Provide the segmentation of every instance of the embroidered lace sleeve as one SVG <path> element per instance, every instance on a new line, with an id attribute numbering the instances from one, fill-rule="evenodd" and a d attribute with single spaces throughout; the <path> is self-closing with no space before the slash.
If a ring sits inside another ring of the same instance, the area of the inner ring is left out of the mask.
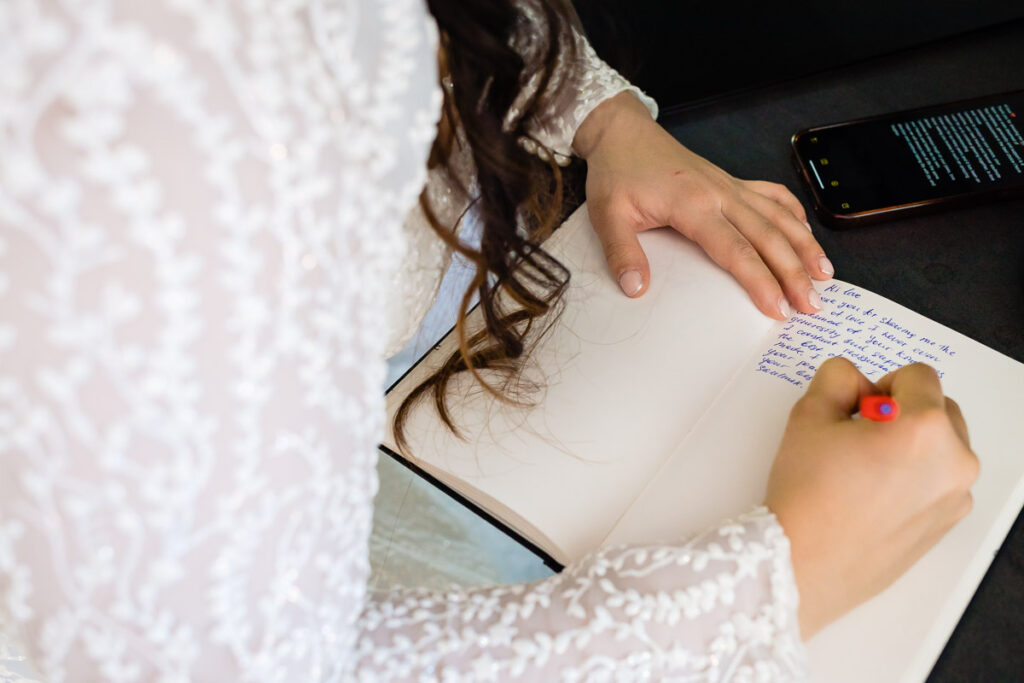
<path id="1" fill-rule="evenodd" d="M 537 583 L 443 593 L 404 591 L 374 597 L 363 612 L 358 674 L 360 680 L 407 680 L 552 680 L 567 681 L 612 680 L 789 681 L 803 676 L 805 655 L 796 623 L 797 597 L 789 561 L 788 542 L 771 513 L 762 508 L 680 544 L 661 547 L 626 547 L 606 550 L 565 569 L 561 574 Z"/>
<path id="2" fill-rule="evenodd" d="M 0 3 L 0 524 L 0 642 L 8 660 L 17 647 L 46 681 L 308 681 L 345 679 L 351 671 L 365 595 L 377 441 L 382 430 L 385 326 L 378 295 L 398 259 L 399 224 L 425 182 L 427 153 L 440 111 L 436 30 L 422 0 L 262 1 L 20 0 Z M 1 677 L 16 680 L 27 665 L 13 663 Z"/>
<path id="3" fill-rule="evenodd" d="M 30 667 L 44 680 L 164 681 L 477 680 L 495 676 L 547 681 L 685 674 L 724 681 L 788 679 L 803 666 L 787 541 L 771 514 L 762 509 L 676 546 L 609 549 L 539 584 L 443 593 L 407 592 L 366 595 L 376 442 L 382 430 L 385 324 L 377 296 L 400 259 L 401 221 L 424 184 L 426 158 L 440 107 L 436 68 L 436 32 L 421 0 L 168 2 L 22 0 L 0 3 L 0 382 L 0 681 L 15 681 Z M 21 651 L 32 664 L 10 662 Z"/>
<path id="4" fill-rule="evenodd" d="M 600 103 L 622 92 L 631 92 L 647 107 L 654 119 L 658 114 L 658 104 L 601 59 L 581 33 L 573 32 L 574 50 L 564 50 L 560 55 L 548 90 L 550 94 L 545 105 L 545 113 L 535 118 L 529 127 L 531 135 L 544 146 L 539 148 L 533 140 L 523 140 L 524 147 L 544 158 L 548 155 L 544 147 L 554 152 L 556 162 L 565 166 L 573 155 L 572 142 L 579 126 Z M 530 0 L 521 2 L 527 19 L 515 41 L 516 48 L 525 54 L 539 49 L 530 32 L 530 24 L 540 20 Z M 537 88 L 536 80 L 528 83 L 521 98 Z M 518 116 L 518 107 L 514 106 L 509 116 Z"/>

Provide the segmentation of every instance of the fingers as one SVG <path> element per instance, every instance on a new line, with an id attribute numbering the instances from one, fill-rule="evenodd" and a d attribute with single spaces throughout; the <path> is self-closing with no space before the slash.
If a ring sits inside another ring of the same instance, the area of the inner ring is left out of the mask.
<path id="1" fill-rule="evenodd" d="M 921 429 L 931 432 L 931 436 L 947 432 L 939 427 L 950 426 L 964 448 L 954 449 L 958 454 L 958 460 L 962 465 L 962 479 L 969 486 L 977 476 L 978 468 L 977 456 L 970 450 L 970 443 L 966 423 L 957 403 L 944 395 L 937 372 L 930 366 L 920 363 L 915 363 L 899 368 L 877 381 L 879 389 L 892 395 L 900 405 L 901 413 L 909 415 L 917 414 L 928 418 Z"/>
<path id="2" fill-rule="evenodd" d="M 627 296 L 634 297 L 640 296 L 647 288 L 650 277 L 650 267 L 646 256 L 639 242 L 634 223 L 625 216 L 620 215 L 608 204 L 588 205 L 588 212 L 597 235 L 602 245 L 609 268 L 622 290 Z"/>
<path id="3" fill-rule="evenodd" d="M 811 381 L 800 404 L 800 410 L 822 418 L 838 421 L 848 419 L 857 410 L 860 398 L 877 392 L 878 388 L 863 375 L 852 362 L 840 356 L 827 359 L 821 364 Z"/>
<path id="4" fill-rule="evenodd" d="M 710 203 L 717 209 L 701 221 L 693 221 L 691 202 L 678 201 L 672 208 L 671 225 L 699 243 L 718 264 L 734 275 L 763 313 L 777 319 L 786 319 L 796 310 L 806 313 L 815 313 L 823 306 L 811 279 L 826 280 L 832 277 L 834 270 L 817 241 L 803 222 L 806 215 L 799 203 L 783 186 L 765 182 L 739 182 L 735 192 L 726 194 L 724 199 Z"/>
<path id="5" fill-rule="evenodd" d="M 937 372 L 926 364 L 917 363 L 904 366 L 888 374 L 873 385 L 852 362 L 841 356 L 828 358 L 820 367 L 808 386 L 805 396 L 820 404 L 835 417 L 847 417 L 856 411 L 861 397 L 879 393 L 887 393 L 895 398 L 901 407 L 901 411 L 911 414 L 941 407 L 953 429 L 964 445 L 969 447 L 969 438 L 966 423 L 958 404 L 952 399 L 944 396 Z"/>
<path id="6" fill-rule="evenodd" d="M 779 204 L 790 212 L 809 233 L 810 227 L 804 207 L 796 197 L 783 185 L 766 181 L 744 181 L 748 188 Z"/>
<path id="7" fill-rule="evenodd" d="M 945 412 L 946 402 L 937 372 L 930 366 L 920 363 L 914 363 L 902 367 L 882 377 L 877 383 L 880 390 L 893 396 L 904 413 L 916 413 L 938 408 Z"/>
<path id="8" fill-rule="evenodd" d="M 788 300 L 775 277 L 756 248 L 723 216 L 707 220 L 689 234 L 719 266 L 730 272 L 749 295 L 759 310 L 767 316 L 780 320 L 788 319 L 793 313 Z M 682 223 L 674 222 L 677 227 Z"/>
<path id="9" fill-rule="evenodd" d="M 963 465 L 961 469 L 963 476 L 962 482 L 966 482 L 968 503 L 970 498 L 969 488 L 977 478 L 980 471 L 980 462 L 977 455 L 971 449 L 967 426 L 958 404 L 953 400 L 947 397 L 945 401 L 946 412 L 954 431 L 961 441 L 964 447 L 964 456 L 961 461 Z M 967 507 L 958 519 L 965 515 L 970 509 L 970 503 Z"/>
<path id="10" fill-rule="evenodd" d="M 770 271 L 772 277 L 781 287 L 788 301 L 798 310 L 805 313 L 814 313 L 821 309 L 821 301 L 814 288 L 808 272 L 789 237 L 778 225 L 761 211 L 743 202 L 738 202 L 733 205 L 724 208 L 726 218 L 742 232 L 744 236 L 753 246 Z M 777 214 L 784 212 L 792 223 L 797 219 L 773 202 L 761 198 L 763 202 L 771 204 Z M 804 229 L 803 236 L 810 236 Z"/>
<path id="11" fill-rule="evenodd" d="M 749 193 L 748 198 L 751 207 L 769 220 L 772 226 L 782 233 L 790 246 L 800 260 L 804 269 L 813 279 L 828 280 L 834 275 L 834 268 L 825 255 L 824 250 L 806 226 L 806 222 L 793 212 L 793 208 L 756 193 Z M 780 188 L 788 194 L 788 189 Z"/>
<path id="12" fill-rule="evenodd" d="M 945 397 L 946 411 L 954 429 L 965 445 L 969 447 L 970 443 L 966 422 L 958 405 L 953 399 Z"/>

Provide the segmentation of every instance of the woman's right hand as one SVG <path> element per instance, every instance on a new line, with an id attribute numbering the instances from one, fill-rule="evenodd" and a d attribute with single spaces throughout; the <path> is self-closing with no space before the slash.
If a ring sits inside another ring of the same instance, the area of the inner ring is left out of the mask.
<path id="1" fill-rule="evenodd" d="M 944 396 L 935 370 L 921 363 L 905 366 L 872 384 L 847 359 L 834 357 L 823 364 L 792 412 L 769 479 L 765 503 L 773 511 L 790 539 L 793 565 L 800 596 L 799 622 L 804 640 L 847 611 L 881 591 L 903 573 L 972 508 L 970 489 L 978 474 L 978 459 L 970 449 L 966 426 L 957 404 Z M 892 422 L 851 419 L 863 394 L 886 393 L 896 398 L 901 415 Z"/>

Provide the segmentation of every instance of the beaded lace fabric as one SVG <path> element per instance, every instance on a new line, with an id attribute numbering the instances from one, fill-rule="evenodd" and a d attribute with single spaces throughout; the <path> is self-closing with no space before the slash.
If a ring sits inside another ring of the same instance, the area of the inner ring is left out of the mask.
<path id="1" fill-rule="evenodd" d="M 427 179 L 426 161 L 439 113 L 436 28 L 421 0 L 4 0 L 0 5 L 0 506 L 0 680 L 102 681 L 667 680 L 766 681 L 795 678 L 804 668 L 787 540 L 768 510 L 752 510 L 701 535 L 664 546 L 607 549 L 539 583 L 469 590 L 369 592 L 366 588 L 376 449 L 383 426 L 384 353 L 410 334 L 429 302 L 448 256 L 412 208 Z M 573 80 L 561 105 L 536 126 L 539 138 L 565 155 L 577 125 L 598 102 L 630 86 L 587 50 L 580 65 L 561 65 Z M 431 178 L 431 193 L 443 192 L 443 178 Z"/>

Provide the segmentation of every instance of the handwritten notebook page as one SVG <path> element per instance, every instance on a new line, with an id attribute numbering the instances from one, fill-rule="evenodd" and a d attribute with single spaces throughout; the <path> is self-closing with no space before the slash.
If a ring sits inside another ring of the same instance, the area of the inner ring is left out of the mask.
<path id="1" fill-rule="evenodd" d="M 670 230 L 655 230 L 640 235 L 653 270 L 651 288 L 641 299 L 626 299 L 615 284 L 583 207 L 545 245 L 573 272 L 561 320 L 530 356 L 533 365 L 526 375 L 548 387 L 535 397 L 543 403 L 531 411 L 507 406 L 486 395 L 463 376 L 452 394 L 455 419 L 467 439 L 459 441 L 442 427 L 429 404 L 418 406 L 407 423 L 414 461 L 530 537 L 561 562 L 573 561 L 598 546 L 624 511 L 692 427 L 750 351 L 751 338 L 760 338 L 774 323 L 755 310 L 744 291 L 695 246 Z M 401 385 L 409 390 L 434 369 L 421 363 Z M 393 414 L 404 392 L 394 391 L 388 397 L 389 414 Z M 453 339 L 447 338 L 437 360 L 456 347 Z"/>
<path id="2" fill-rule="evenodd" d="M 945 392 L 960 403 L 982 468 L 974 488 L 974 509 L 958 526 L 894 585 L 820 633 L 809 644 L 812 680 L 825 682 L 924 681 L 1024 501 L 1024 366 L 932 321 L 867 291 L 838 281 L 818 285 L 826 309 L 814 316 L 799 315 L 775 326 L 755 347 L 741 370 L 608 537 L 606 544 L 670 539 L 699 530 L 762 501 L 768 474 L 789 410 L 820 363 L 832 355 L 847 355 L 871 380 L 913 360 L 929 361 L 941 374 Z"/>

